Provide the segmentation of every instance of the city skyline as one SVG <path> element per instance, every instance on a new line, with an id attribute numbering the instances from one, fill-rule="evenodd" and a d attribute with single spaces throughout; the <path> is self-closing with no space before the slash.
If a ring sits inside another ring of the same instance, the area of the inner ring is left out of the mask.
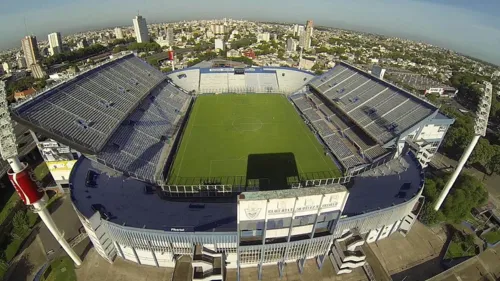
<path id="1" fill-rule="evenodd" d="M 496 47 L 500 45 L 500 20 L 495 18 L 495 12 L 500 9 L 500 4 L 489 0 L 478 3 L 444 0 L 433 1 L 427 0 L 385 0 L 375 1 L 361 0 L 354 3 L 339 1 L 328 2 L 316 0 L 305 5 L 299 1 L 275 1 L 271 3 L 260 1 L 249 3 L 235 3 L 225 0 L 212 1 L 209 5 L 193 0 L 166 4 L 162 1 L 154 0 L 140 6 L 131 1 L 120 1 L 120 5 L 116 5 L 117 0 L 110 0 L 103 3 L 92 0 L 84 2 L 77 0 L 66 3 L 60 0 L 52 1 L 47 5 L 33 4 L 26 0 L 0 4 L 1 25 L 0 32 L 4 39 L 0 44 L 0 48 L 18 47 L 20 39 L 27 34 L 23 19 L 26 18 L 28 34 L 34 34 L 41 38 L 46 38 L 47 34 L 57 31 L 66 34 L 93 29 L 125 25 L 131 26 L 131 19 L 139 10 L 149 23 L 199 19 L 230 18 L 266 21 L 298 22 L 302 24 L 308 19 L 314 20 L 316 26 L 326 26 L 407 38 L 413 40 L 422 41 L 447 48 L 500 65 L 500 55 L 496 51 Z M 51 17 L 54 13 L 72 15 L 69 17 Z M 76 15 L 69 12 L 73 10 L 80 12 Z M 177 11 L 170 15 L 165 11 Z M 263 11 L 259 7 L 267 7 Z"/>

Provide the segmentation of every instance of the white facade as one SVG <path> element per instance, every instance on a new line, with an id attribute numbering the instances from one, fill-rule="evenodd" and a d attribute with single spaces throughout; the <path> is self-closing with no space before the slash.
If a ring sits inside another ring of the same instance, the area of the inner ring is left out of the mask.
<path id="1" fill-rule="evenodd" d="M 170 27 L 166 29 L 166 42 L 168 46 L 173 46 L 174 44 L 174 32 L 173 28 Z"/>
<path id="2" fill-rule="evenodd" d="M 214 47 L 216 51 L 219 50 L 224 50 L 224 41 L 221 39 L 215 39 L 214 46 Z"/>
<path id="3" fill-rule="evenodd" d="M 124 38 L 122 29 L 118 27 L 117 26 L 114 30 L 116 40 L 117 39 L 122 39 Z"/>
<path id="4" fill-rule="evenodd" d="M 239 51 L 235 50 L 230 50 L 228 51 L 226 56 L 229 57 L 241 57 L 241 55 Z"/>
<path id="5" fill-rule="evenodd" d="M 27 66 L 26 59 L 23 57 L 19 57 L 17 60 L 17 67 L 20 69 L 26 68 Z"/>
<path id="6" fill-rule="evenodd" d="M 377 65 L 375 65 L 372 67 L 371 74 L 374 76 L 382 80 L 383 80 L 386 70 L 387 69 L 382 68 L 379 66 Z"/>
<path id="7" fill-rule="evenodd" d="M 62 40 L 61 35 L 59 32 L 55 32 L 48 35 L 49 47 L 49 54 L 52 56 L 56 54 L 58 54 L 62 52 Z"/>
<path id="8" fill-rule="evenodd" d="M 8 62 L 4 62 L 3 64 L 2 62 L 2 67 L 4 72 L 7 73 L 11 73 L 11 68 Z"/>
<path id="9" fill-rule="evenodd" d="M 39 57 L 40 57 L 37 42 L 36 36 L 26 36 L 26 37 L 22 39 L 22 48 L 26 62 L 28 68 L 31 69 L 31 66 L 38 63 Z"/>
<path id="10" fill-rule="evenodd" d="M 222 24 L 213 24 L 212 23 L 211 28 L 212 33 L 217 35 L 218 34 L 224 34 L 226 31 L 226 27 Z"/>
<path id="11" fill-rule="evenodd" d="M 299 64 L 299 68 L 301 69 L 305 69 L 309 70 L 313 67 L 315 62 L 311 60 L 305 59 L 300 59 Z"/>
<path id="12" fill-rule="evenodd" d="M 149 37 L 146 19 L 139 15 L 133 19 L 133 21 L 134 29 L 136 37 L 137 42 L 140 43 L 145 43 L 149 42 Z"/>
<path id="13" fill-rule="evenodd" d="M 266 42 L 270 41 L 270 33 L 266 32 L 262 33 L 259 33 L 257 36 L 257 40 L 258 42 L 262 42 L 262 41 Z"/>
<path id="14" fill-rule="evenodd" d="M 300 30 L 299 37 L 300 35 L 300 46 L 304 48 L 305 50 L 309 50 L 311 47 L 311 40 L 313 32 L 313 24 L 312 20 L 308 20 L 307 23 L 305 30 L 304 29 Z"/>
<path id="15" fill-rule="evenodd" d="M 290 37 L 290 38 L 287 39 L 286 51 L 289 52 L 295 52 L 297 48 L 298 42 L 298 41 Z"/>
<path id="16" fill-rule="evenodd" d="M 293 35 L 296 36 L 300 36 L 300 35 L 305 29 L 306 28 L 302 25 L 297 25 L 296 23 L 293 27 Z"/>

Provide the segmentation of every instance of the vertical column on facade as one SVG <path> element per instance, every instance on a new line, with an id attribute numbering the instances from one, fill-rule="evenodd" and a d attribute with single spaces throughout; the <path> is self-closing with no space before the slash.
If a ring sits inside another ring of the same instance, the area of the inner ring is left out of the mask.
<path id="1" fill-rule="evenodd" d="M 299 273 L 302 274 L 303 272 L 305 262 L 305 258 L 303 257 L 299 259 L 297 263 L 298 265 Z"/>
<path id="2" fill-rule="evenodd" d="M 288 260 L 288 255 L 290 247 L 291 234 L 293 229 L 293 220 L 295 215 L 295 211 L 297 199 L 297 197 L 296 196 L 294 203 L 294 207 L 292 213 L 291 220 L 288 233 L 287 241 L 285 251 L 283 258 L 283 262 L 286 262 L 284 261 Z"/>
<path id="3" fill-rule="evenodd" d="M 262 273 L 263 261 L 265 253 L 265 243 L 266 237 L 267 221 L 269 199 L 268 199 L 266 203 L 265 214 L 264 222 L 264 226 L 262 236 L 261 253 L 259 265 L 258 270 L 258 280 L 262 280 Z"/>
<path id="4" fill-rule="evenodd" d="M 159 267 L 159 265 L 155 252 L 153 248 L 150 240 L 147 240 L 147 242 L 149 246 L 151 252 L 154 260 L 157 267 Z"/>
<path id="5" fill-rule="evenodd" d="M 128 241 L 129 244 L 129 248 L 130 246 L 133 252 L 135 257 L 138 264 L 141 264 L 140 260 L 138 256 L 134 246 L 132 245 L 134 245 L 131 240 L 132 239 L 134 238 L 132 233 L 126 233 L 125 235 Z"/>
<path id="6" fill-rule="evenodd" d="M 113 241 L 113 243 L 115 247 L 118 251 L 119 252 L 121 257 L 124 259 L 125 259 L 125 257 L 122 250 L 120 244 L 115 241 Z"/>
<path id="7" fill-rule="evenodd" d="M 236 249 L 236 264 L 237 270 L 236 275 L 237 273 L 237 280 L 235 281 L 240 281 L 240 238 L 241 234 L 240 232 L 240 228 L 239 211 L 240 213 L 239 198 L 237 201 L 237 233 L 236 244 L 237 242 Z"/>
<path id="8" fill-rule="evenodd" d="M 323 194 L 320 201 L 319 207 L 317 211 L 312 231 L 310 235 L 310 241 L 307 246 L 305 254 L 307 255 L 313 242 L 314 237 L 319 215 L 322 209 L 322 204 L 325 197 L 325 194 Z M 321 266 L 318 266 L 319 269 L 321 269 Z M 304 256 L 304 260 L 306 257 L 307 256 Z"/>
<path id="9" fill-rule="evenodd" d="M 284 262 L 280 261 L 279 263 L 278 261 L 278 266 L 280 279 L 283 278 L 284 266 Z"/>

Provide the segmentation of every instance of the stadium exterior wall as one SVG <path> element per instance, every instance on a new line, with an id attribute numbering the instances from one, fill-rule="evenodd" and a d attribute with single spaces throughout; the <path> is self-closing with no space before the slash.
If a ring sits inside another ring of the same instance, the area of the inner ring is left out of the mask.
<path id="1" fill-rule="evenodd" d="M 399 229 L 403 220 L 411 214 L 421 196 L 422 189 L 410 200 L 401 204 L 388 208 L 350 217 L 341 217 L 331 230 L 332 235 L 289 242 L 260 245 L 242 246 L 238 247 L 238 232 L 180 232 L 156 230 L 123 226 L 103 219 L 96 212 L 91 218 L 86 218 L 75 208 L 79 217 L 98 253 L 109 262 L 113 261 L 116 256 L 138 263 L 160 267 L 175 267 L 175 258 L 181 255 L 188 255 L 193 256 L 195 245 L 199 244 L 210 250 L 224 253 L 227 268 L 236 268 L 239 261 L 240 268 L 313 258 L 328 254 L 335 239 L 340 237 L 349 231 L 355 229 L 365 236 L 366 242 L 371 243 L 385 238 Z M 274 255 L 279 252 L 283 254 Z"/>

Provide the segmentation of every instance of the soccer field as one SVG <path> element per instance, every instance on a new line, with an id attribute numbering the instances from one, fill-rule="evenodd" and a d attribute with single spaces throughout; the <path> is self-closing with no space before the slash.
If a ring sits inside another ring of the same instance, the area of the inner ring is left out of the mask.
<path id="1" fill-rule="evenodd" d="M 341 175 L 337 167 L 325 153 L 324 149 L 293 107 L 284 96 L 272 94 L 225 94 L 227 95 L 199 96 L 196 100 L 169 175 L 169 184 L 181 184 L 192 185 L 208 183 L 214 184 L 253 185 L 271 189 L 283 188 L 301 179 L 337 177 Z"/>

